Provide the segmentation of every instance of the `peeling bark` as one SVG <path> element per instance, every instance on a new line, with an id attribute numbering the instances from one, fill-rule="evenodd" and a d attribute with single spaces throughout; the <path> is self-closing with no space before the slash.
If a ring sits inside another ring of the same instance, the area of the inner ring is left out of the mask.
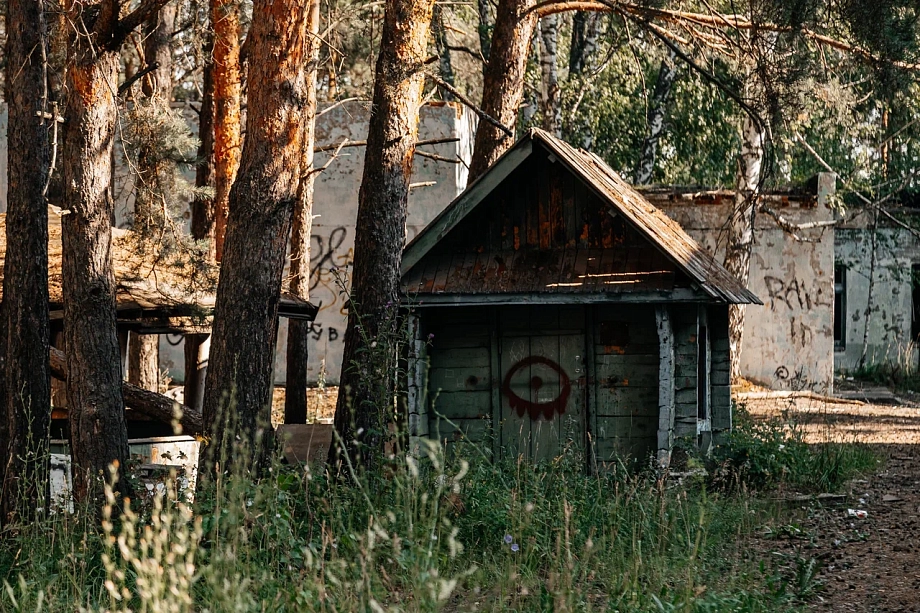
<path id="1" fill-rule="evenodd" d="M 259 472 L 273 441 L 261 438 L 261 429 L 270 433 L 272 370 L 277 331 L 277 316 L 282 284 L 282 272 L 302 171 L 304 104 L 306 86 L 307 8 L 301 0 L 257 0 L 253 6 L 253 18 L 249 36 L 249 70 L 247 136 L 242 153 L 240 169 L 230 194 L 227 230 L 216 300 L 209 366 L 206 376 L 203 421 L 210 442 L 201 464 L 202 476 L 214 472 L 213 461 L 220 461 L 222 470 L 233 464 Z M 238 456 L 228 444 L 237 437 L 256 455 L 250 458 Z M 229 431 L 224 417 L 228 409 L 236 413 Z"/>
<path id="2" fill-rule="evenodd" d="M 541 55 L 540 59 L 542 78 L 541 99 L 542 129 L 561 138 L 561 117 L 560 94 L 558 71 L 558 43 L 560 16 L 555 14 L 543 18 L 540 22 Z"/>
<path id="3" fill-rule="evenodd" d="M 739 279 L 746 288 L 749 284 L 750 270 L 750 259 L 753 246 L 753 232 L 763 156 L 763 134 L 751 118 L 745 114 L 742 129 L 742 148 L 739 156 L 733 212 L 727 228 L 727 245 L 724 263 L 725 268 Z M 731 355 L 731 377 L 733 381 L 741 377 L 740 358 L 742 349 L 745 309 L 743 305 L 729 305 L 729 340 Z"/>
<path id="4" fill-rule="evenodd" d="M 648 132 L 644 140 L 634 179 L 635 185 L 648 185 L 652 179 L 657 155 L 658 143 L 665 130 L 665 117 L 668 103 L 678 72 L 675 62 L 676 56 L 672 51 L 667 60 L 662 60 L 647 115 Z"/>
<path id="5" fill-rule="evenodd" d="M 500 0 L 497 10 L 488 65 L 484 73 L 483 94 L 480 109 L 509 128 L 515 126 L 519 107 L 523 96 L 525 69 L 530 46 L 537 21 L 536 13 L 531 12 L 524 16 L 525 12 L 536 4 L 535 0 Z M 513 140 L 491 123 L 481 121 L 477 129 L 469 174 L 469 182 L 475 181 L 506 150 L 513 144 Z"/>
<path id="6" fill-rule="evenodd" d="M 6 97 L 8 104 L 8 150 L 14 155 L 9 155 L 6 230 L 7 243 L 3 277 L 3 307 L 0 311 L 4 332 L 0 351 L 5 357 L 0 375 L 3 381 L 0 397 L 0 445 L 1 525 L 17 514 L 27 518 L 38 506 L 47 506 L 49 477 L 47 458 L 51 404 L 50 377 L 47 353 L 51 341 L 48 315 L 48 211 L 44 193 L 49 174 L 51 159 L 49 136 L 56 120 L 42 118 L 39 114 L 52 110 L 46 97 L 43 55 L 47 48 L 48 30 L 41 3 L 30 0 L 8 0 L 6 20 L 6 61 L 17 70 L 7 70 Z"/>
<path id="7" fill-rule="evenodd" d="M 310 251 L 315 175 L 314 171 L 315 115 L 317 106 L 316 71 L 320 48 L 319 30 L 320 12 L 319 0 L 309 0 L 307 29 L 308 33 L 306 63 L 310 67 L 306 79 L 304 101 L 304 130 L 301 166 L 303 170 L 298 199 L 293 216 L 291 234 L 289 290 L 291 294 L 304 300 L 309 300 Z M 309 352 L 310 322 L 296 319 L 288 319 L 288 341 L 286 355 L 286 379 L 284 424 L 307 423 L 307 371 Z"/>
<path id="8" fill-rule="evenodd" d="M 241 145 L 241 126 L 240 15 L 240 7 L 237 0 L 210 0 L 210 17 L 213 34 L 213 62 L 212 67 L 213 89 L 213 129 L 214 187 L 215 193 L 213 202 L 214 218 L 214 242 L 212 248 L 215 259 L 222 262 L 227 229 L 230 192 L 240 165 Z"/>
<path id="9" fill-rule="evenodd" d="M 365 162 L 359 196 L 351 297 L 338 399 L 334 421 L 336 430 L 354 465 L 372 467 L 382 451 L 392 410 L 393 379 L 387 375 L 395 361 L 395 339 L 401 256 L 406 237 L 407 202 L 412 161 L 417 139 L 418 117 L 424 82 L 423 68 L 434 0 L 387 0 L 381 46 L 376 65 L 373 105 L 369 125 Z M 331 445 L 329 464 L 338 467 L 342 460 L 340 444 Z"/>

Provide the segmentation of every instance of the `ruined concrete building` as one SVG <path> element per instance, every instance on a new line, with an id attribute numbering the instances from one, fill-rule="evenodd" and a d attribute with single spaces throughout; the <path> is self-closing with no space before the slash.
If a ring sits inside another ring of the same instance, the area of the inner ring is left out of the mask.
<path id="1" fill-rule="evenodd" d="M 830 204 L 835 186 L 829 175 L 823 175 L 806 187 L 763 195 L 766 207 L 774 214 L 758 214 L 749 288 L 766 303 L 748 308 L 742 364 L 746 378 L 776 388 L 832 391 L 834 370 L 855 368 L 866 351 L 866 363 L 917 364 L 916 339 L 920 338 L 920 295 L 914 282 L 920 272 L 920 243 L 914 233 L 881 214 L 874 233 L 871 212 L 838 223 Z M 310 378 L 334 384 L 338 381 L 345 322 L 341 289 L 352 253 L 354 225 L 364 148 L 348 147 L 317 180 L 311 263 L 311 300 L 321 308 L 314 325 L 315 346 L 311 349 Z M 410 240 L 466 188 L 466 166 L 471 154 L 475 118 L 457 104 L 428 104 L 422 109 L 419 139 L 444 141 L 423 147 L 416 157 L 409 200 L 408 236 Z M 732 206 L 732 192 L 725 190 L 654 188 L 641 191 L 647 199 L 682 225 L 686 232 L 721 260 L 725 241 L 724 225 Z M 351 101 L 323 114 L 318 120 L 317 143 L 334 146 L 344 139 L 359 141 L 365 139 L 368 111 L 365 104 Z M 161 364 L 176 383 L 183 379 L 182 337 L 165 333 L 161 337 Z M 124 227 L 131 218 L 131 186 L 124 169 L 119 189 L 118 225 Z M 0 141 L 0 213 L 6 209 L 6 138 Z M 276 382 L 284 384 L 284 359 L 277 359 Z M 802 229 L 791 233 L 782 229 L 776 217 Z M 283 355 L 286 331 L 284 324 L 279 332 L 279 356 Z M 330 152 L 317 155 L 317 163 L 323 164 Z M 4 134 L 5 115 L 0 113 L 0 134 Z M 869 334 L 865 334 L 868 307 Z"/>

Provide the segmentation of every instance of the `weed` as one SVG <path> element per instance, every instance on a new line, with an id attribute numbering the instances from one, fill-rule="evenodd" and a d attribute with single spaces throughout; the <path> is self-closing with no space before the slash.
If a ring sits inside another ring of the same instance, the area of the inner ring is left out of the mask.
<path id="1" fill-rule="evenodd" d="M 712 476 L 712 485 L 719 488 L 745 488 L 758 490 L 781 487 L 810 492 L 836 492 L 848 481 L 879 465 L 879 458 L 867 445 L 855 443 L 806 444 L 803 434 L 794 423 L 778 418 L 760 421 L 754 419 L 742 404 L 734 408 L 735 427 L 725 444 L 715 449 L 709 462 Z"/>

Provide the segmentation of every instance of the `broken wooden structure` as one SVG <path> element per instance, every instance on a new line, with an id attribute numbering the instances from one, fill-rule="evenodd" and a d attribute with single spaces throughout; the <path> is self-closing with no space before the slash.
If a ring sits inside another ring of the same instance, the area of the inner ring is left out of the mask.
<path id="1" fill-rule="evenodd" d="M 115 273 L 117 325 L 124 363 L 128 331 L 140 334 L 206 334 L 210 332 L 218 273 L 217 267 L 204 264 L 207 268 L 192 269 L 192 265 L 177 257 L 163 258 L 156 249 L 141 250 L 131 231 L 113 228 L 112 255 Z M 52 343 L 51 363 L 53 376 L 60 381 L 66 377 L 60 341 L 63 336 L 63 315 L 61 219 L 62 211 L 53 205 L 49 210 L 49 297 Z M 125 383 L 124 392 L 130 437 L 172 435 L 172 406 L 178 404 L 170 397 L 141 389 Z M 281 295 L 278 316 L 312 321 L 318 310 L 313 304 L 290 295 Z M 52 418 L 55 437 L 66 438 L 66 399 L 60 386 L 54 385 Z M 197 434 L 201 424 L 200 409 L 183 406 L 183 426 L 187 434 Z M 5 215 L 0 216 L 0 281 L 6 252 Z"/>
<path id="2" fill-rule="evenodd" d="M 747 290 L 676 224 L 642 197 L 597 156 L 576 149 L 541 130 L 533 129 L 458 197 L 405 248 L 402 269 L 403 305 L 410 309 L 414 340 L 410 355 L 408 391 L 410 434 L 452 441 L 466 440 L 486 446 L 495 455 L 521 455 L 533 461 L 551 459 L 570 447 L 598 465 L 627 458 L 640 463 L 652 455 L 665 465 L 678 438 L 705 449 L 732 425 L 729 379 L 728 304 L 760 303 L 757 297 Z"/>

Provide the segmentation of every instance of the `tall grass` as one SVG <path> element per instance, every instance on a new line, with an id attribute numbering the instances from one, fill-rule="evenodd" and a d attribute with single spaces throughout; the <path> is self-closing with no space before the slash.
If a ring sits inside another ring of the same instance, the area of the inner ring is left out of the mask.
<path id="1" fill-rule="evenodd" d="M 493 464 L 471 450 L 458 449 L 448 461 L 437 443 L 425 443 L 419 456 L 391 457 L 380 474 L 346 483 L 330 480 L 319 470 L 273 462 L 265 478 L 254 481 L 245 469 L 217 478 L 192 504 L 168 482 L 155 489 L 149 500 L 121 504 L 109 491 L 101 523 L 90 509 L 41 514 L 33 524 L 5 528 L 0 549 L 0 611 L 242 612 L 261 611 L 782 611 L 799 607 L 796 577 L 777 574 L 752 554 L 746 540 L 774 511 L 744 493 L 710 494 L 699 484 L 674 486 L 652 474 L 586 474 L 580 454 L 570 451 L 553 462 L 537 466 L 511 460 Z"/>
<path id="2" fill-rule="evenodd" d="M 869 446 L 858 442 L 806 444 L 804 433 L 794 421 L 780 417 L 756 420 L 742 404 L 733 408 L 735 427 L 726 444 L 716 448 L 708 462 L 713 483 L 720 487 L 741 487 L 760 490 L 781 488 L 813 493 L 838 491 L 850 480 L 878 467 L 881 459 Z"/>

